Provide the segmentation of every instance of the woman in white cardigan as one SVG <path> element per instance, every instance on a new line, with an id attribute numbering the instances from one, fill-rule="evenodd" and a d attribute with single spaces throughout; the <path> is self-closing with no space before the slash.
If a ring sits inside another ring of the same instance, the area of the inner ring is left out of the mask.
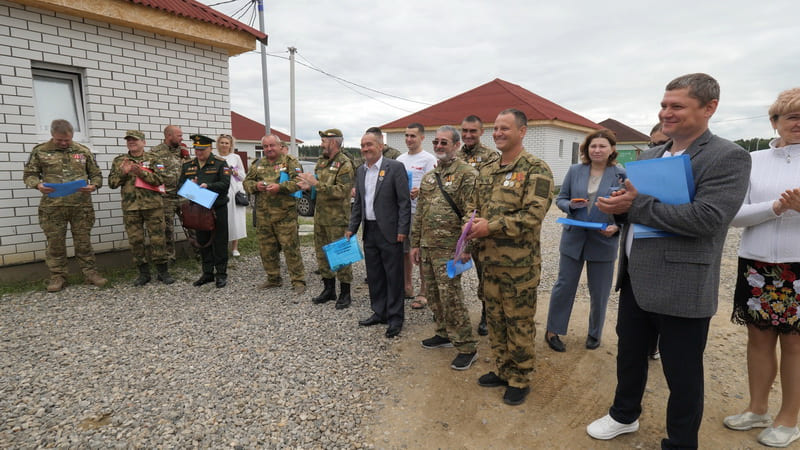
<path id="1" fill-rule="evenodd" d="M 770 149 L 751 152 L 752 164 L 748 193 L 740 210 L 732 222 L 733 226 L 744 227 L 741 241 L 732 321 L 748 326 L 747 356 L 750 400 L 745 412 L 724 418 L 724 425 L 735 430 L 747 430 L 758 427 L 766 428 L 757 436 L 760 444 L 776 447 L 785 447 L 800 437 L 797 421 L 800 403 L 800 87 L 781 93 L 769 110 L 770 120 L 779 137 L 770 142 Z M 768 395 L 780 366 L 782 399 L 780 408 L 774 420 L 768 412 Z M 776 346 L 779 342 L 781 349 L 780 365 L 777 357 Z"/>
<path id="2" fill-rule="evenodd" d="M 229 199 L 227 204 L 228 210 L 228 226 L 229 240 L 232 244 L 232 255 L 236 257 L 240 256 L 238 249 L 238 240 L 246 237 L 246 206 L 237 205 L 235 201 L 235 195 L 238 191 L 244 193 L 242 182 L 246 175 L 244 167 L 241 158 L 233 151 L 234 147 L 234 140 L 232 136 L 223 134 L 218 137 L 217 142 L 217 151 L 219 156 L 224 159 L 230 168 L 231 172 L 230 185 L 228 193 Z"/>

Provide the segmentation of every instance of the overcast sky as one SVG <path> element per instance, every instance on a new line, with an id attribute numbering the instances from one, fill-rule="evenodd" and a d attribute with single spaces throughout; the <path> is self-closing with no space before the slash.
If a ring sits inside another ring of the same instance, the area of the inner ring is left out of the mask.
<path id="1" fill-rule="evenodd" d="M 498 78 L 514 83 L 596 122 L 611 117 L 646 133 L 657 120 L 657 113 L 666 82 L 681 74 L 706 71 L 721 84 L 721 103 L 709 126 L 714 133 L 730 139 L 774 136 L 766 111 L 781 90 L 800 85 L 800 57 L 796 2 L 787 0 L 673 1 L 669 2 L 565 0 L 551 2 L 467 0 L 451 1 L 265 0 L 266 31 L 269 36 L 268 69 L 271 127 L 288 132 L 290 128 L 289 60 L 287 46 L 297 47 L 297 60 L 354 83 L 403 98 L 397 99 L 359 88 L 296 64 L 296 134 L 308 143 L 318 144 L 318 129 L 341 128 L 347 145 L 357 145 L 365 128 L 386 123 Z M 230 59 L 231 109 L 260 122 L 264 117 L 259 53 L 247 53 Z M 236 0 L 214 7 L 231 16 L 252 1 Z M 224 0 L 200 0 L 209 5 Z M 249 23 L 249 13 L 240 20 Z"/>

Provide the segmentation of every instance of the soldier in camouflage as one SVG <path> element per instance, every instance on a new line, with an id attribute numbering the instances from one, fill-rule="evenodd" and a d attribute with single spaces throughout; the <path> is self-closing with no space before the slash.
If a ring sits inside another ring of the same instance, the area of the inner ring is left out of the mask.
<path id="1" fill-rule="evenodd" d="M 350 198 L 354 180 L 354 170 L 351 160 L 341 150 L 343 139 L 342 132 L 337 129 L 319 131 L 323 151 L 315 167 L 315 174 L 300 173 L 299 188 L 307 190 L 315 186 L 317 194 L 314 218 L 314 237 L 317 262 L 324 287 L 322 292 L 316 297 L 312 298 L 312 303 L 319 304 L 336 299 L 335 309 L 343 309 L 349 307 L 351 303 L 350 289 L 352 281 L 352 269 L 350 265 L 340 269 L 334 274 L 330 269 L 323 246 L 342 238 L 346 232 L 350 214 Z M 334 276 L 340 281 L 340 295 L 336 297 Z"/>
<path id="2" fill-rule="evenodd" d="M 147 258 L 148 252 L 157 270 L 157 278 L 165 284 L 171 284 L 175 281 L 168 272 L 167 267 L 168 258 L 165 245 L 163 200 L 162 195 L 165 190 L 163 184 L 164 165 L 150 154 L 144 152 L 145 136 L 140 130 L 127 130 L 125 137 L 128 153 L 116 157 L 113 161 L 108 183 L 111 189 L 121 188 L 121 199 L 124 223 L 133 259 L 139 270 L 139 275 L 132 285 L 141 286 L 151 281 L 150 269 Z M 146 247 L 145 232 L 149 238 L 151 244 Z"/>
<path id="3" fill-rule="evenodd" d="M 478 209 L 467 239 L 474 239 L 481 260 L 490 342 L 495 358 L 498 373 L 490 372 L 480 377 L 478 383 L 484 387 L 507 386 L 503 399 L 505 403 L 512 405 L 521 404 L 529 392 L 530 380 L 535 361 L 534 351 L 536 298 L 541 266 L 540 239 L 541 224 L 552 201 L 553 179 L 552 172 L 545 162 L 529 153 L 523 147 L 523 139 L 526 133 L 527 117 L 521 111 L 510 109 L 501 112 L 496 118 L 493 136 L 495 144 L 501 153 L 500 159 L 481 168 L 469 210 Z"/>
<path id="4" fill-rule="evenodd" d="M 38 189 L 43 195 L 39 205 L 39 222 L 47 240 L 47 246 L 45 260 L 51 274 L 47 288 L 47 292 L 58 292 L 66 286 L 67 264 L 66 231 L 68 223 L 71 229 L 75 254 L 87 283 L 102 287 L 108 282 L 97 273 L 90 235 L 95 218 L 91 194 L 102 186 L 102 175 L 94 156 L 88 148 L 71 140 L 75 130 L 67 120 L 57 119 L 50 124 L 51 140 L 33 148 L 32 152 L 24 168 L 23 176 L 26 187 Z M 86 185 L 70 195 L 55 197 L 48 195 L 56 192 L 53 187 L 45 186 L 45 183 L 66 183 L 79 180 L 86 180 Z"/>
<path id="5" fill-rule="evenodd" d="M 421 342 L 424 348 L 456 347 L 458 354 L 451 364 L 451 368 L 458 370 L 467 370 L 477 358 L 477 341 L 473 335 L 468 311 L 464 303 L 460 274 L 451 279 L 447 272 L 447 261 L 453 259 L 453 253 L 461 233 L 460 225 L 465 214 L 469 215 L 466 209 L 473 194 L 477 171 L 468 164 L 455 157 L 460 141 L 459 132 L 452 126 L 443 126 L 438 129 L 433 143 L 438 165 L 424 175 L 420 184 L 417 208 L 412 226 L 411 239 L 411 257 L 415 264 L 420 264 L 426 287 L 425 293 L 436 322 L 436 335 Z"/>
<path id="6" fill-rule="evenodd" d="M 183 164 L 191 160 L 188 149 L 182 142 L 182 129 L 175 125 L 169 125 L 164 130 L 164 142 L 152 148 L 149 152 L 163 164 L 165 168 L 163 180 L 166 190 L 164 198 L 164 229 L 167 254 L 170 261 L 176 260 L 175 245 L 174 218 L 180 211 L 180 206 L 185 200 L 176 194 L 179 189 L 178 182 Z"/>
<path id="7" fill-rule="evenodd" d="M 300 294 L 305 293 L 305 274 L 299 246 L 296 200 L 291 194 L 299 190 L 297 185 L 298 175 L 301 171 L 300 165 L 280 153 L 280 142 L 276 135 L 266 135 L 261 140 L 265 156 L 251 166 L 243 183 L 244 189 L 251 194 L 256 194 L 255 206 L 258 219 L 257 233 L 259 242 L 262 264 L 267 275 L 267 281 L 259 287 L 263 289 L 282 286 L 282 282 L 280 274 L 279 253 L 283 250 L 288 270 L 295 293 Z"/>
<path id="8" fill-rule="evenodd" d="M 480 139 L 484 131 L 482 120 L 477 116 L 473 115 L 469 115 L 461 122 L 461 136 L 463 145 L 457 153 L 457 157 L 464 161 L 477 170 L 499 159 L 499 154 L 494 150 L 487 147 L 482 144 Z M 479 335 L 484 336 L 488 334 L 486 319 L 486 314 L 485 297 L 483 293 L 483 283 L 482 279 L 480 257 L 477 255 L 473 254 L 473 259 L 477 274 L 478 280 L 478 285 L 477 294 L 481 302 L 482 308 L 481 316 L 477 331 Z"/>

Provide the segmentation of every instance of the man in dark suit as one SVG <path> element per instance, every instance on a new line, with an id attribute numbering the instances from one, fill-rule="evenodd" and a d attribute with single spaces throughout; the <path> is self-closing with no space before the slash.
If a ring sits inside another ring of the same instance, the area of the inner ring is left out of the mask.
<path id="1" fill-rule="evenodd" d="M 751 162 L 748 153 L 735 144 L 714 135 L 708 130 L 708 122 L 719 104 L 719 85 L 711 76 L 698 73 L 678 77 L 667 85 L 659 114 L 664 132 L 672 141 L 642 153 L 640 160 L 689 154 L 696 193 L 692 201 L 684 204 L 666 204 L 649 195 L 639 194 L 630 181 L 610 198 L 598 198 L 597 205 L 602 212 L 625 216 L 617 284 L 620 291 L 618 322 L 617 386 L 614 401 L 607 415 L 587 426 L 587 433 L 597 439 L 612 439 L 620 434 L 638 431 L 642 397 L 646 386 L 649 348 L 659 334 L 662 366 L 670 391 L 667 409 L 667 438 L 661 441 L 662 448 L 697 448 L 704 401 L 703 357 L 710 321 L 717 308 L 721 253 L 729 224 L 740 207 L 747 189 Z M 645 225 L 672 233 L 670 237 L 633 239 L 632 224 Z"/>
<path id="2" fill-rule="evenodd" d="M 348 239 L 357 232 L 360 225 L 364 224 L 363 240 L 371 305 L 374 314 L 368 318 L 358 322 L 365 327 L 388 322 L 386 335 L 389 339 L 400 334 L 404 319 L 403 291 L 404 287 L 403 256 L 403 241 L 408 237 L 410 226 L 410 198 L 407 175 L 404 164 L 382 156 L 384 146 L 382 133 L 368 131 L 361 140 L 361 152 L 365 163 L 358 167 L 356 174 L 355 201 L 352 208 L 348 230 L 345 234 Z"/>

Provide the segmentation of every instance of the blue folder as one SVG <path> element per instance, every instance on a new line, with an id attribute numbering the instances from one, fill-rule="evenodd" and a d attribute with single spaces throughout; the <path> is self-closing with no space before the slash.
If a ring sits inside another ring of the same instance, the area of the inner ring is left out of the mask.
<path id="1" fill-rule="evenodd" d="M 282 183 L 290 180 L 289 179 L 288 173 L 284 172 L 280 173 L 279 183 Z M 302 192 L 303 191 L 299 190 L 289 195 L 298 199 L 302 197 Z M 315 189 L 312 185 L 312 200 L 315 196 Z"/>
<path id="2" fill-rule="evenodd" d="M 44 186 L 49 187 L 55 189 L 55 191 L 48 194 L 47 195 L 52 198 L 67 196 L 77 192 L 81 188 L 87 186 L 86 180 L 81 179 L 73 181 L 64 183 L 43 183 Z"/>
<path id="3" fill-rule="evenodd" d="M 447 261 L 446 265 L 447 275 L 451 279 L 465 271 L 473 267 L 473 263 L 472 259 L 468 260 L 467 262 L 463 263 L 459 260 L 457 261 L 452 259 Z"/>
<path id="4" fill-rule="evenodd" d="M 602 223 L 583 221 L 566 218 L 557 218 L 555 223 L 560 223 L 565 225 L 569 225 L 583 228 L 601 230 L 605 230 L 608 225 L 607 223 Z"/>
<path id="5" fill-rule="evenodd" d="M 349 240 L 345 237 L 323 246 L 322 248 L 326 255 L 331 271 L 336 271 L 341 268 L 363 259 L 364 257 L 360 247 L 358 244 L 358 240 L 354 235 Z"/>
<path id="6" fill-rule="evenodd" d="M 407 175 L 408 181 L 409 190 L 410 192 L 413 188 L 413 175 L 412 171 L 407 171 Z"/>
<path id="7" fill-rule="evenodd" d="M 211 208 L 219 194 L 208 189 L 200 187 L 200 186 L 191 180 L 187 179 L 177 193 L 179 195 L 208 209 L 212 209 Z"/>
<path id="8" fill-rule="evenodd" d="M 634 161 L 626 164 L 626 173 L 636 189 L 639 193 L 653 196 L 663 203 L 670 204 L 684 204 L 689 203 L 694 199 L 695 191 L 690 156 L 685 154 L 680 156 Z M 634 238 L 647 238 L 675 236 L 675 234 L 639 224 L 633 224 Z"/>

